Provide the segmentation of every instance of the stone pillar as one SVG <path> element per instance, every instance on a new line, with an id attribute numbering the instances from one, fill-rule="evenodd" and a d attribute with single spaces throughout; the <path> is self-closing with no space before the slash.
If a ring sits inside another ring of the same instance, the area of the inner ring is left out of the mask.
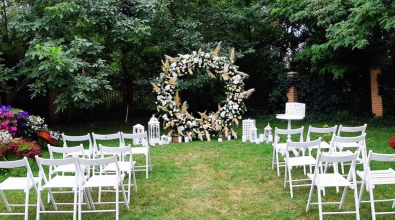
<path id="1" fill-rule="evenodd" d="M 383 116 L 382 97 L 377 93 L 379 93 L 378 82 L 377 78 L 378 74 L 381 74 L 381 69 L 379 68 L 371 68 L 370 70 L 371 90 L 371 91 L 372 111 L 374 115 L 374 117 L 379 117 Z"/>
<path id="2" fill-rule="evenodd" d="M 288 91 L 287 94 L 288 102 L 298 102 L 298 91 L 296 87 L 295 86 L 291 86 Z M 287 73 L 288 77 L 294 77 L 292 76 L 299 74 L 296 72 L 289 72 Z"/>
<path id="3" fill-rule="evenodd" d="M 57 112 L 56 114 L 56 104 L 54 104 L 54 102 L 56 99 L 58 95 L 58 92 L 52 89 L 50 89 L 49 92 L 49 110 L 50 122 L 53 124 L 59 124 L 60 122 L 60 116 Z"/>

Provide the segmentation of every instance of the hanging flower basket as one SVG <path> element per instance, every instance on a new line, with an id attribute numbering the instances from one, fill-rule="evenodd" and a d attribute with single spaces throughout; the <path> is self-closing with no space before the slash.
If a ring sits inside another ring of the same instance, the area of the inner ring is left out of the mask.
<path id="1" fill-rule="evenodd" d="M 55 145 L 57 141 L 56 139 L 50 137 L 50 132 L 46 130 L 39 130 L 38 133 L 38 137 L 43 139 L 44 140 L 48 143 L 52 145 Z"/>

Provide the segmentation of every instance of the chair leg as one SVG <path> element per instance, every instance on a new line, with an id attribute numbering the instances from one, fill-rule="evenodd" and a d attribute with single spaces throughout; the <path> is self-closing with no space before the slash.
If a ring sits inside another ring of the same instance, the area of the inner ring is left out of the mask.
<path id="1" fill-rule="evenodd" d="M 26 190 L 25 199 L 25 212 L 24 219 L 27 220 L 28 220 L 28 215 L 29 199 L 29 190 Z M 37 205 L 39 205 L 38 203 Z"/>
<path id="2" fill-rule="evenodd" d="M 374 199 L 373 192 L 373 188 L 371 183 L 369 183 L 369 192 L 370 200 L 371 210 L 372 216 L 372 220 L 375 220 L 376 219 L 375 208 Z"/>
<path id="3" fill-rule="evenodd" d="M 277 171 L 278 176 L 280 176 L 279 161 L 278 151 L 276 149 L 276 157 Z"/>
<path id="4" fill-rule="evenodd" d="M 273 146 L 272 160 L 272 169 L 274 169 L 274 165 L 275 155 L 275 149 Z"/>
<path id="5" fill-rule="evenodd" d="M 354 197 L 355 205 L 356 215 L 356 219 L 359 220 L 360 218 L 359 207 L 358 194 L 357 189 L 357 185 L 355 179 L 354 180 Z"/>
<path id="6" fill-rule="evenodd" d="M 322 220 L 323 220 L 323 216 L 322 203 L 321 193 L 320 188 L 321 188 L 318 184 L 317 186 L 318 199 L 319 213 L 319 219 Z"/>
<path id="7" fill-rule="evenodd" d="M 78 203 L 77 205 L 78 199 L 78 190 L 80 189 L 76 188 L 72 191 L 74 191 L 74 200 L 73 209 L 74 207 L 73 212 L 73 220 L 77 220 L 77 209 L 78 211 L 77 207 Z"/>
<path id="8" fill-rule="evenodd" d="M 149 163 L 150 171 L 152 171 L 152 164 L 151 159 L 149 151 L 148 153 Z"/>
<path id="9" fill-rule="evenodd" d="M 292 179 L 291 168 L 293 167 L 288 167 L 289 176 L 288 174 L 289 182 L 289 184 L 291 196 L 292 199 L 293 197 L 293 190 Z"/>
<path id="10" fill-rule="evenodd" d="M 6 206 L 8 212 L 12 212 L 11 208 L 7 199 L 3 191 L 1 190 L 0 189 L 0 193 L 3 200 Z"/>
<path id="11" fill-rule="evenodd" d="M 148 179 L 149 165 L 149 158 L 147 154 L 146 156 L 146 179 Z"/>
<path id="12" fill-rule="evenodd" d="M 339 210 L 343 208 L 342 207 L 344 203 L 344 202 L 347 192 L 348 187 L 346 186 L 345 186 L 343 191 L 341 200 L 339 206 Z"/>
<path id="13" fill-rule="evenodd" d="M 359 206 L 361 206 L 363 193 L 366 180 L 365 182 L 365 175 L 364 175 L 361 185 L 359 196 L 359 198 L 358 196 L 359 200 L 358 203 L 359 201 Z"/>
<path id="14" fill-rule="evenodd" d="M 308 200 L 306 208 L 306 212 L 308 212 L 311 204 L 312 197 L 314 190 L 314 186 L 315 188 L 314 182 L 312 182 L 310 189 Z M 318 190 L 320 190 L 319 188 Z"/>

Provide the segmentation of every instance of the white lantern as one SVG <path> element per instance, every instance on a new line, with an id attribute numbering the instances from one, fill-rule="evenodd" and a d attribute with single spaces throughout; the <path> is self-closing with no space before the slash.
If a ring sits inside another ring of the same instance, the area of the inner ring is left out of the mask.
<path id="1" fill-rule="evenodd" d="M 151 145 L 155 145 L 155 143 L 159 143 L 160 139 L 160 135 L 159 124 L 160 124 L 157 118 L 153 115 L 148 123 L 148 134 L 149 142 Z"/>
<path id="2" fill-rule="evenodd" d="M 266 143 L 271 142 L 273 141 L 272 130 L 272 129 L 269 124 L 268 122 L 268 124 L 264 129 L 264 141 L 265 139 Z"/>
<path id="3" fill-rule="evenodd" d="M 242 121 L 243 127 L 243 132 L 242 130 L 243 134 L 242 135 L 244 136 L 246 141 L 249 140 L 250 140 L 250 136 L 251 132 L 250 133 L 250 128 L 255 127 L 256 127 L 256 124 L 254 119 L 247 119 Z"/>
<path id="4" fill-rule="evenodd" d="M 162 145 L 163 144 L 168 144 L 168 137 L 166 135 L 162 135 L 161 138 Z"/>
<path id="5" fill-rule="evenodd" d="M 133 126 L 133 134 L 145 133 L 144 132 L 144 126 L 141 125 L 141 124 L 137 124 Z M 133 144 L 135 145 L 142 144 L 142 138 L 138 139 L 133 139 Z"/>
<path id="6" fill-rule="evenodd" d="M 257 139 L 257 128 L 254 126 L 250 128 L 250 142 L 251 142 L 255 143 Z"/>

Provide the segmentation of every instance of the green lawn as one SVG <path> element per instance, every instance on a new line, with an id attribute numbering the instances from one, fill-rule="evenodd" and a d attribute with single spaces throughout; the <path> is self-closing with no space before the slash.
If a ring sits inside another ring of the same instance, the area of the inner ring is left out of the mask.
<path id="1" fill-rule="evenodd" d="M 210 142 L 197 140 L 187 143 L 174 143 L 167 145 L 150 147 L 153 166 L 153 171 L 149 173 L 149 179 L 145 179 L 145 172 L 136 172 L 138 188 L 138 192 L 132 193 L 131 202 L 129 211 L 122 205 L 120 219 L 318 219 L 318 208 L 314 205 L 307 214 L 305 210 L 309 191 L 308 187 L 294 188 L 294 199 L 290 198 L 289 188 L 283 188 L 284 169 L 281 170 L 281 177 L 277 177 L 275 170 L 271 169 L 272 148 L 270 144 L 263 143 L 259 144 L 243 143 L 240 138 L 236 140 L 224 141 L 220 144 L 214 139 Z M 102 133 L 108 133 L 117 131 L 132 132 L 132 126 L 137 123 L 147 126 L 148 118 L 131 123 L 113 121 L 63 127 L 59 129 L 70 135 L 85 134 L 89 132 Z M 367 134 L 367 149 L 385 153 L 392 153 L 393 151 L 388 145 L 389 136 L 395 135 L 395 127 L 371 127 L 368 123 Z M 286 122 L 274 119 L 262 119 L 257 121 L 258 133 L 262 133 L 269 120 L 273 131 L 275 126 L 286 128 Z M 375 192 L 377 198 L 385 196 L 395 197 L 395 187 L 382 187 L 378 186 Z M 84 214 L 83 219 L 114 219 L 114 213 Z M 371 219 L 370 205 L 363 203 L 360 211 L 362 219 Z M 62 218 L 71 219 L 71 214 L 44 214 L 41 219 L 49 219 Z M 341 194 L 328 189 L 325 200 L 340 199 Z M 354 215 L 325 216 L 326 219 L 355 219 Z M 348 190 L 345 208 L 353 208 L 352 201 L 352 191 Z M 303 121 L 293 121 L 291 127 L 305 126 L 305 134 L 309 124 Z M 390 204 L 385 203 L 377 205 L 378 210 L 390 210 Z M 35 207 L 30 207 L 30 219 L 35 219 Z M 23 193 L 17 193 L 14 197 L 23 201 Z M 134 156 L 138 163 L 142 163 L 145 158 Z M 294 169 L 295 175 L 303 175 L 298 169 Z M 384 219 L 392 216 L 378 216 L 378 219 Z M 241 124 L 237 130 L 241 138 Z M 20 219 L 20 217 L 11 217 L 6 219 Z M 313 126 L 323 127 L 324 123 Z M 34 163 L 32 168 L 37 171 Z M 366 192 L 364 198 L 369 198 Z M 386 167 L 395 165 L 383 165 Z M 69 199 L 65 196 L 61 199 Z M 36 196 L 32 193 L 32 197 Z M 335 206 L 332 210 L 336 210 Z"/>

